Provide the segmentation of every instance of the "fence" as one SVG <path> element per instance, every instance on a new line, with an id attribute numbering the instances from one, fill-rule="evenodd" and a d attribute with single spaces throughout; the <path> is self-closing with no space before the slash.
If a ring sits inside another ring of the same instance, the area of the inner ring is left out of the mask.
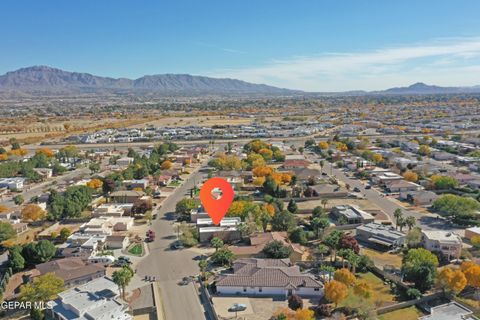
<path id="1" fill-rule="evenodd" d="M 201 300 L 205 308 L 206 312 L 209 316 L 209 320 L 220 320 L 217 315 L 214 308 L 211 295 L 210 294 L 207 287 L 203 284 L 201 277 L 199 275 L 198 279 L 199 285 L 199 291 Z M 197 284 L 194 284 L 196 289 L 197 288 Z"/>
<path id="2" fill-rule="evenodd" d="M 431 293 L 433 294 L 423 296 L 422 298 L 410 300 L 379 308 L 376 310 L 378 315 L 379 315 L 397 310 L 409 307 L 413 305 L 415 305 L 423 303 L 439 298 L 443 297 L 445 295 L 441 292 L 436 292 L 438 293 Z"/>

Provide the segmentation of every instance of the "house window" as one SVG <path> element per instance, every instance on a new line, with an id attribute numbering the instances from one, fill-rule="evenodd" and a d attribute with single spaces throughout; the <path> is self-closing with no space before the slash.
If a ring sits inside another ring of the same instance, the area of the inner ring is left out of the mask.
<path id="1" fill-rule="evenodd" d="M 243 292 L 246 292 L 247 290 L 247 288 L 245 287 L 243 287 Z"/>
<path id="2" fill-rule="evenodd" d="M 319 291 L 321 289 L 317 288 L 314 288 L 314 291 Z"/>
<path id="3" fill-rule="evenodd" d="M 263 288 L 262 290 L 262 287 L 259 287 L 259 290 L 257 291 L 262 292 Z"/>

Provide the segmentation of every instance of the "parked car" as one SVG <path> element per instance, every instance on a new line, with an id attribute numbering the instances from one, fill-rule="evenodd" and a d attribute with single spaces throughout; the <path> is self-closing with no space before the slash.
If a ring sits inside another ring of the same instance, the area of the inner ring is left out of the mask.
<path id="1" fill-rule="evenodd" d="M 367 185 L 366 184 L 365 189 L 370 189 L 373 187 L 371 185 Z"/>
<path id="2" fill-rule="evenodd" d="M 357 187 L 356 187 L 352 190 L 355 192 L 361 192 L 359 188 Z"/>
<path id="3" fill-rule="evenodd" d="M 243 311 L 247 309 L 247 306 L 244 304 L 234 303 L 233 306 L 228 309 L 229 312 L 234 312 Z"/>
<path id="4" fill-rule="evenodd" d="M 180 280 L 179 285 L 183 285 L 181 286 L 188 285 L 191 281 L 192 283 L 192 279 L 189 277 L 183 277 L 181 281 Z"/>
<path id="5" fill-rule="evenodd" d="M 183 249 L 184 247 L 183 243 L 181 242 L 183 241 L 177 240 L 173 242 L 170 246 L 171 249 L 174 250 Z"/>

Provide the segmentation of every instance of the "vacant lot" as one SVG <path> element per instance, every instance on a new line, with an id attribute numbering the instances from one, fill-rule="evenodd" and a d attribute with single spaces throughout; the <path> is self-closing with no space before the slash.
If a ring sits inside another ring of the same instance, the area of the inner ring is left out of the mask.
<path id="1" fill-rule="evenodd" d="M 392 312 L 386 313 L 380 316 L 379 317 L 380 320 L 416 320 L 420 317 L 424 315 L 421 311 L 414 306 L 411 306 L 411 307 L 398 310 Z"/>
<path id="2" fill-rule="evenodd" d="M 388 253 L 389 252 L 383 252 L 375 250 L 368 248 L 362 247 L 360 253 L 367 256 L 371 259 L 372 259 L 375 265 L 381 269 L 386 265 L 391 265 L 397 268 L 400 268 L 402 263 L 402 258 L 400 255 Z"/>

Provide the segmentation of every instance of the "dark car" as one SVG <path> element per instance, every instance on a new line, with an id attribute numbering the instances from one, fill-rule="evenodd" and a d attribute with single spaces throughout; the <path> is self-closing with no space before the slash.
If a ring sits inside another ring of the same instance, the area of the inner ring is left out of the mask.
<path id="1" fill-rule="evenodd" d="M 188 283 L 192 282 L 192 278 L 190 277 L 183 277 L 181 281 L 179 282 L 179 286 L 180 285 L 184 286 L 190 284 Z"/>
<path id="2" fill-rule="evenodd" d="M 365 189 L 370 189 L 373 187 L 370 185 L 366 185 Z"/>
<path id="3" fill-rule="evenodd" d="M 352 190 L 355 192 L 361 192 L 359 188 L 357 187 L 356 187 Z"/>
<path id="4" fill-rule="evenodd" d="M 184 247 L 183 243 L 181 242 L 183 241 L 177 240 L 171 244 L 170 247 L 173 250 L 183 249 Z"/>

